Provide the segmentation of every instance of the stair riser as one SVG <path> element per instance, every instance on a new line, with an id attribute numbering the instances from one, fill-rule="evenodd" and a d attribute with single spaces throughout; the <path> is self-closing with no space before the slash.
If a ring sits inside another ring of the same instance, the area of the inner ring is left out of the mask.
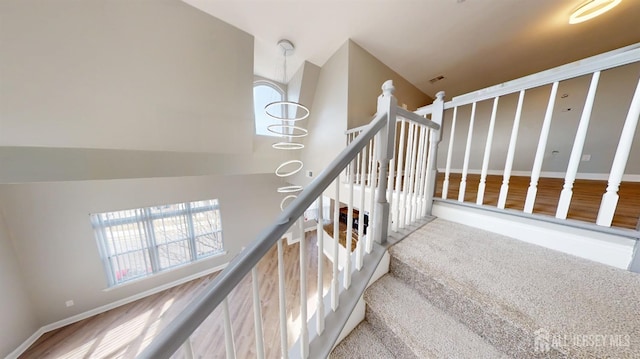
<path id="1" fill-rule="evenodd" d="M 392 255 L 390 265 L 390 273 L 411 286 L 431 303 L 458 320 L 499 350 L 515 358 L 565 358 L 563 354 L 553 349 L 546 353 L 537 353 L 534 349 L 534 332 L 536 328 L 532 321 L 518 313 L 512 313 L 519 321 L 508 320 L 497 314 L 493 313 L 467 293 L 458 291 L 435 280 L 426 273 L 421 273 Z"/>
<path id="2" fill-rule="evenodd" d="M 379 340 L 381 341 L 388 350 L 394 354 L 394 358 L 411 359 L 419 359 L 404 342 L 404 341 L 395 334 L 392 329 L 387 326 L 384 320 L 377 315 L 371 308 L 371 307 L 367 305 L 365 313 L 365 320 L 370 324 Z"/>

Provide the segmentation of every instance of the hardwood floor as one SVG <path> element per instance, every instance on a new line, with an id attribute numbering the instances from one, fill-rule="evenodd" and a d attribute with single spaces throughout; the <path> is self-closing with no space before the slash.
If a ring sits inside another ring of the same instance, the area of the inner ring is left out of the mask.
<path id="1" fill-rule="evenodd" d="M 45 334 L 19 358 L 133 358 L 179 313 L 215 278 L 216 274 L 212 274 L 59 329 Z M 258 265 L 265 345 L 265 357 L 270 358 L 280 358 L 280 336 L 278 299 L 277 250 L 275 245 Z M 228 297 L 238 358 L 256 357 L 251 285 L 251 277 L 249 274 Z M 299 243 L 288 245 L 284 241 L 285 273 L 287 284 L 287 320 L 289 346 L 293 345 L 299 326 L 300 291 L 299 280 Z M 197 358 L 225 358 L 222 312 L 218 307 L 192 335 L 192 345 Z M 308 273 L 307 278 L 308 317 L 311 317 L 316 307 L 317 279 L 317 249 L 315 232 L 308 232 L 307 237 L 307 253 Z M 331 262 L 324 258 L 324 275 L 323 280 L 324 294 L 328 292 L 331 279 Z M 180 349 L 173 358 L 184 358 Z"/>
<path id="2" fill-rule="evenodd" d="M 607 181 L 585 180 L 575 180 L 571 204 L 567 218 L 579 220 L 591 223 L 595 223 L 602 196 L 606 191 Z M 619 194 L 619 200 L 612 226 L 621 228 L 636 229 L 640 216 L 640 182 L 623 182 L 620 187 Z M 538 185 L 538 191 L 534 208 L 534 213 L 555 216 L 558 201 L 565 179 L 549 178 L 541 178 Z M 510 180 L 506 208 L 519 210 L 523 209 L 526 196 L 530 181 L 529 177 L 513 176 Z M 485 205 L 496 206 L 502 182 L 502 176 L 490 175 L 487 179 L 484 200 Z M 480 175 L 468 175 L 464 201 L 475 204 Z M 451 174 L 447 198 L 457 200 L 461 174 Z M 441 198 L 444 174 L 439 173 L 436 188 L 436 197 Z"/>

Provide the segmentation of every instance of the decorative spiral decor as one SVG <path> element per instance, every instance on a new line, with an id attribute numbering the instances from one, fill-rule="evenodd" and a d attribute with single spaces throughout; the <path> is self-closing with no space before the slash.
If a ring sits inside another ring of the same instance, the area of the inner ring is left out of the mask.
<path id="1" fill-rule="evenodd" d="M 293 142 L 293 138 L 300 138 L 308 135 L 308 130 L 293 123 L 306 119 L 310 114 L 309 108 L 299 103 L 291 101 L 276 101 L 266 105 L 264 110 L 266 115 L 282 122 L 279 124 L 273 124 L 267 127 L 268 131 L 287 139 L 287 141 L 283 141 L 272 144 L 272 148 L 287 151 L 304 149 L 304 144 L 297 142 Z M 275 173 L 277 177 L 286 178 L 292 176 L 301 171 L 304 166 L 303 162 L 299 160 L 290 160 L 282 163 L 276 168 Z M 295 47 L 291 41 L 284 39 L 278 42 L 278 45 L 282 51 L 284 56 L 283 75 L 283 83 L 286 83 L 286 57 L 294 52 Z M 277 193 L 296 193 L 302 191 L 303 187 L 298 185 L 288 185 L 277 188 Z M 280 207 L 282 211 L 290 201 L 298 197 L 296 194 L 289 194 L 281 200 Z M 295 166 L 294 168 L 287 170 L 286 166 Z M 281 110 L 280 114 L 276 110 L 279 106 Z"/>

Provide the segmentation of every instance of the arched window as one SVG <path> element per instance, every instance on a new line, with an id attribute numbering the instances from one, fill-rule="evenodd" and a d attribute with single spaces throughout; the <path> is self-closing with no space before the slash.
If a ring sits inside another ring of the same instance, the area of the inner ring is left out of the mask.
<path id="1" fill-rule="evenodd" d="M 254 103 L 255 125 L 256 135 L 276 136 L 280 136 L 269 131 L 268 131 L 267 127 L 273 124 L 280 124 L 281 122 L 266 115 L 264 109 L 267 104 L 277 101 L 285 101 L 284 92 L 281 88 L 274 84 L 266 81 L 255 81 L 253 89 Z M 279 105 L 273 111 L 269 110 L 275 115 L 282 115 L 279 113 Z"/>

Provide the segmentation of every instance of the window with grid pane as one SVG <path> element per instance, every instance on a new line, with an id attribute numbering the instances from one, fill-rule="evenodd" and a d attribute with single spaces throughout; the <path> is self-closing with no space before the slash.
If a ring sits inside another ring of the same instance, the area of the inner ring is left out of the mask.
<path id="1" fill-rule="evenodd" d="M 90 215 L 99 249 L 107 274 L 109 285 L 113 286 L 171 268 L 223 253 L 222 229 L 218 199 L 197 201 L 95 214 Z"/>

